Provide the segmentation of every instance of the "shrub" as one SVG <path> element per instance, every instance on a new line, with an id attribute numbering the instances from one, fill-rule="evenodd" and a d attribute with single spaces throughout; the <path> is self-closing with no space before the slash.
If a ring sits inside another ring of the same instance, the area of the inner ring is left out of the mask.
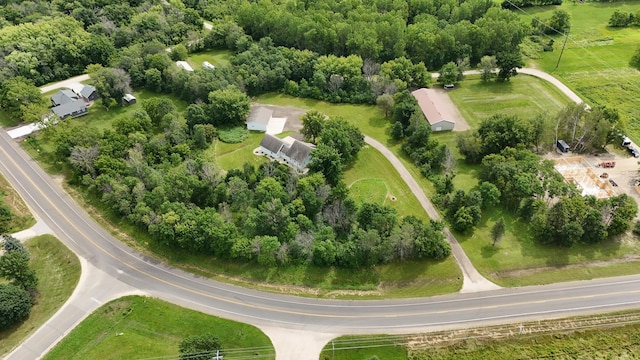
<path id="1" fill-rule="evenodd" d="M 248 131 L 243 127 L 232 127 L 234 128 L 222 129 L 218 130 L 218 137 L 222 142 L 229 143 L 240 143 L 246 139 L 248 135 Z"/>

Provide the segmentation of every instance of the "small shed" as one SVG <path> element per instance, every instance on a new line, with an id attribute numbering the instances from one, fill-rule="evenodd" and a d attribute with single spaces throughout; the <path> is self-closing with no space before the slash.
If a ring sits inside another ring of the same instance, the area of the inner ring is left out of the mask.
<path id="1" fill-rule="evenodd" d="M 79 94 L 80 96 L 88 101 L 95 101 L 99 96 L 95 87 L 90 85 L 84 85 Z"/>
<path id="2" fill-rule="evenodd" d="M 266 132 L 270 121 L 272 117 L 273 111 L 265 107 L 257 107 L 252 109 L 246 122 L 248 130 L 252 130 Z"/>
<path id="3" fill-rule="evenodd" d="M 122 99 L 125 106 L 128 106 L 136 103 L 137 101 L 137 99 L 131 94 L 128 93 L 124 95 Z"/>
<path id="4" fill-rule="evenodd" d="M 557 148 L 563 153 L 568 153 L 570 149 L 569 145 L 563 140 L 558 140 L 557 143 Z"/>
<path id="5" fill-rule="evenodd" d="M 204 61 L 202 65 L 205 69 L 215 70 L 216 67 L 214 65 L 207 61 Z"/>

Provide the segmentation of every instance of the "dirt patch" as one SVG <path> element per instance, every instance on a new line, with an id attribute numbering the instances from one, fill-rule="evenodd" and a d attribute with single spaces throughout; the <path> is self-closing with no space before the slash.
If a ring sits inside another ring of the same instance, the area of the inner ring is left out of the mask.
<path id="1" fill-rule="evenodd" d="M 607 173 L 607 180 L 613 180 L 617 186 L 613 186 L 613 195 L 627 194 L 632 197 L 640 204 L 640 188 L 636 186 L 640 178 L 640 174 L 638 170 L 640 169 L 640 159 L 629 156 L 621 150 L 614 150 L 607 146 L 606 152 L 595 154 L 576 154 L 570 153 L 566 154 L 562 154 L 557 151 L 553 151 L 543 156 L 544 158 L 554 160 L 578 156 L 582 157 L 584 166 L 592 171 L 598 176 Z M 611 168 L 603 168 L 600 164 L 604 161 L 615 161 L 615 166 Z M 640 220 L 640 217 L 635 218 Z"/>

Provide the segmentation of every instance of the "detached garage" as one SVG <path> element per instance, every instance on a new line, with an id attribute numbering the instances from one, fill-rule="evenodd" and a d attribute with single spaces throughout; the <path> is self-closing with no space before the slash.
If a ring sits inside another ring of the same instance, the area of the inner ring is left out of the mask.
<path id="1" fill-rule="evenodd" d="M 439 108 L 439 104 L 434 101 L 435 96 L 433 96 L 435 90 L 431 89 L 421 88 L 411 93 L 415 97 L 422 112 L 429 123 L 433 132 L 446 131 L 454 130 L 455 122 L 449 118 L 444 114 L 444 110 Z"/>
<path id="2" fill-rule="evenodd" d="M 252 109 L 246 122 L 248 130 L 252 130 L 266 132 L 270 121 L 272 117 L 273 111 L 265 107 L 257 107 Z"/>

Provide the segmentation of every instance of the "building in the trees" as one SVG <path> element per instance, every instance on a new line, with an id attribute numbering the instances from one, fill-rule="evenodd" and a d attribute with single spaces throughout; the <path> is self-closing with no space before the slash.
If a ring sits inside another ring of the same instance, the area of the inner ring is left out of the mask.
<path id="1" fill-rule="evenodd" d="M 431 89 L 422 88 L 412 92 L 412 95 L 415 97 L 422 112 L 429 123 L 432 131 L 436 132 L 441 131 L 449 131 L 454 129 L 455 122 L 448 117 L 445 110 L 441 108 L 440 104 L 436 101 L 434 101 L 435 97 L 434 94 L 435 90 Z"/>
<path id="2" fill-rule="evenodd" d="M 185 61 L 176 61 L 176 65 L 181 68 L 187 71 L 192 72 L 194 71 L 192 67 Z"/>
<path id="3" fill-rule="evenodd" d="M 61 119 L 65 119 L 69 117 L 75 118 L 84 115 L 88 113 L 88 110 L 85 102 L 81 100 L 76 100 L 69 102 L 53 107 L 52 106 L 52 111 Z"/>
<path id="4" fill-rule="evenodd" d="M 215 70 L 217 68 L 214 65 L 207 61 L 204 61 L 202 65 L 205 69 Z"/>
<path id="5" fill-rule="evenodd" d="M 128 106 L 136 103 L 137 101 L 137 99 L 132 94 L 128 94 L 128 93 L 124 95 L 122 99 L 125 106 Z"/>
<path id="6" fill-rule="evenodd" d="M 88 113 L 87 105 L 81 96 L 70 90 L 61 90 L 51 97 L 52 106 L 52 111 L 61 119 L 65 119 L 69 117 L 76 117 L 84 115 Z"/>
<path id="7" fill-rule="evenodd" d="M 95 87 L 91 85 L 87 85 L 79 83 L 73 83 L 69 87 L 75 94 L 79 96 L 80 99 L 84 99 L 86 101 L 94 101 L 99 98 L 99 96 Z"/>
<path id="8" fill-rule="evenodd" d="M 81 97 L 71 90 L 63 89 L 65 90 L 59 90 L 56 94 L 51 97 L 51 102 L 53 107 L 55 107 L 61 105 L 81 99 Z"/>
<path id="9" fill-rule="evenodd" d="M 266 133 L 258 149 L 259 153 L 267 156 L 272 159 L 288 165 L 301 173 L 305 172 L 311 160 L 311 152 L 314 147 L 313 145 L 296 140 L 290 137 L 283 139 L 281 139 Z"/>

